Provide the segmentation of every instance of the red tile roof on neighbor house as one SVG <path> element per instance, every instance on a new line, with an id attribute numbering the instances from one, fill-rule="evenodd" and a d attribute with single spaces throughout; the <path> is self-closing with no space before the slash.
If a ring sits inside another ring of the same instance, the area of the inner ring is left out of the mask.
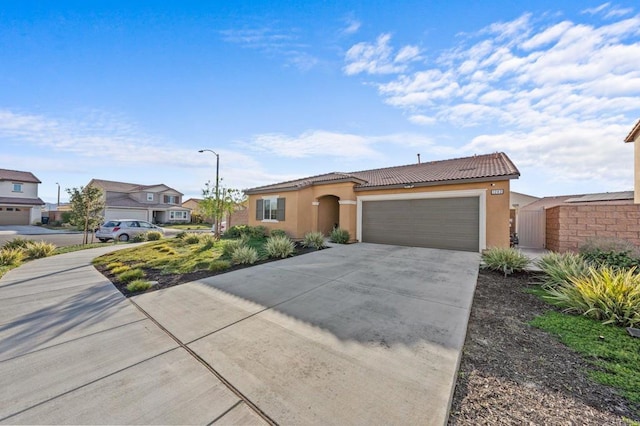
<path id="1" fill-rule="evenodd" d="M 636 123 L 635 125 L 626 137 L 624 141 L 628 143 L 629 142 L 634 142 L 635 139 L 640 132 L 640 118 Z"/>
<path id="2" fill-rule="evenodd" d="M 504 152 L 453 159 L 412 164 L 400 166 L 346 173 L 335 172 L 326 174 L 308 177 L 296 180 L 253 188 L 244 191 L 248 194 L 253 194 L 280 191 L 291 191 L 314 185 L 344 182 L 355 182 L 355 191 L 362 191 L 385 187 L 389 188 L 410 186 L 429 186 L 441 184 L 458 183 L 470 181 L 486 181 L 502 179 L 513 179 L 518 178 L 520 174 L 518 170 Z"/>
<path id="3" fill-rule="evenodd" d="M 13 181 L 18 182 L 39 183 L 43 183 L 39 179 L 34 176 L 31 172 L 17 171 L 16 170 L 0 169 L 0 181 Z"/>

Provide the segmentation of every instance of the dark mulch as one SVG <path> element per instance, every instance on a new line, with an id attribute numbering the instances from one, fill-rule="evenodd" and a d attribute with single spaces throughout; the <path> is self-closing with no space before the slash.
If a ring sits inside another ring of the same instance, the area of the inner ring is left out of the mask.
<path id="1" fill-rule="evenodd" d="M 622 416 L 640 421 L 639 407 L 618 395 L 614 389 L 596 383 L 587 377 L 585 370 L 592 368 L 577 354 L 546 333 L 526 324 L 535 317 L 552 308 L 535 296 L 523 291 L 534 283 L 535 277 L 525 274 L 505 278 L 502 274 L 481 270 L 473 304 L 449 421 L 451 425 L 503 424 L 542 424 L 607 425 L 625 424 Z"/>
<path id="2" fill-rule="evenodd" d="M 144 293 L 158 290 L 217 275 L 262 264 L 279 260 L 281 259 L 264 259 L 250 265 L 233 265 L 228 269 L 221 271 L 200 270 L 188 273 L 178 274 L 168 274 L 158 269 L 148 268 L 141 268 L 145 273 L 145 280 L 158 282 L 153 287 L 145 291 L 132 293 L 127 290 L 127 283 L 122 282 L 103 265 L 95 265 L 96 269 L 109 279 L 124 296 L 128 297 Z M 306 248 L 297 243 L 293 256 L 303 255 L 318 250 L 314 248 Z"/>

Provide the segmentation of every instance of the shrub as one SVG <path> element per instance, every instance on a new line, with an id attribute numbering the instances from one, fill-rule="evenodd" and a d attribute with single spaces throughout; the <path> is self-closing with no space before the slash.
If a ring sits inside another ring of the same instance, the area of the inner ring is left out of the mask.
<path id="1" fill-rule="evenodd" d="M 215 244 L 216 243 L 216 239 L 214 235 L 210 234 L 204 234 L 200 236 L 200 242 L 203 246 L 202 249 L 205 250 L 211 249 Z"/>
<path id="2" fill-rule="evenodd" d="M 126 287 L 127 291 L 133 293 L 137 292 L 144 291 L 152 287 L 152 286 L 151 282 L 145 280 L 137 279 L 128 284 Z"/>
<path id="3" fill-rule="evenodd" d="M 184 237 L 183 239 L 184 243 L 189 244 L 196 244 L 200 242 L 200 234 L 196 233 L 187 233 Z"/>
<path id="4" fill-rule="evenodd" d="M 310 232 L 305 235 L 303 239 L 302 244 L 304 247 L 311 248 L 321 249 L 325 247 L 324 236 L 321 232 Z"/>
<path id="5" fill-rule="evenodd" d="M 252 264 L 256 262 L 259 258 L 257 250 L 255 248 L 246 246 L 241 246 L 235 250 L 231 256 L 233 264 Z"/>
<path id="6" fill-rule="evenodd" d="M 548 253 L 536 262 L 536 265 L 541 268 L 544 274 L 542 277 L 542 286 L 545 288 L 554 288 L 564 283 L 570 282 L 570 278 L 575 277 L 584 277 L 588 272 L 588 264 L 581 255 L 568 252 L 566 253 Z"/>
<path id="7" fill-rule="evenodd" d="M 247 236 L 251 238 L 265 238 L 269 233 L 268 229 L 264 226 L 256 226 L 240 225 L 236 225 L 228 229 L 224 234 L 225 238 L 238 238 L 243 236 Z"/>
<path id="8" fill-rule="evenodd" d="M 37 242 L 30 241 L 24 249 L 25 254 L 28 258 L 33 259 L 41 258 L 50 256 L 54 254 L 56 247 L 54 244 L 43 241 Z"/>
<path id="9" fill-rule="evenodd" d="M 131 242 L 138 243 L 147 241 L 147 233 L 142 233 L 134 235 L 131 239 Z"/>
<path id="10" fill-rule="evenodd" d="M 605 324 L 613 324 L 634 327 L 640 324 L 640 277 L 634 268 L 623 270 L 607 266 L 602 266 L 598 268 L 590 267 L 587 275 L 582 277 L 572 277 L 568 283 L 561 284 L 557 288 L 548 290 L 547 298 L 560 307 L 564 307 L 566 312 L 575 313 L 601 321 Z"/>
<path id="11" fill-rule="evenodd" d="M 293 242 L 286 236 L 270 236 L 264 245 L 264 249 L 267 254 L 268 258 L 285 258 L 291 256 L 295 251 L 295 246 Z"/>
<path id="12" fill-rule="evenodd" d="M 482 259 L 484 263 L 482 267 L 488 269 L 503 272 L 505 276 L 514 272 L 523 271 L 530 262 L 530 259 L 518 250 L 513 248 L 506 248 L 494 247 L 483 252 Z"/>
<path id="13" fill-rule="evenodd" d="M 122 272 L 117 275 L 118 280 L 124 282 L 130 282 L 135 280 L 144 278 L 145 275 L 143 270 L 138 268 L 134 269 L 132 269 Z"/>
<path id="14" fill-rule="evenodd" d="M 20 248 L 5 248 L 0 249 L 0 266 L 15 266 L 19 265 L 22 261 L 24 257 L 24 251 Z"/>
<path id="15" fill-rule="evenodd" d="M 208 269 L 211 271 L 216 272 L 226 270 L 230 268 L 232 264 L 228 261 L 224 260 L 216 260 L 212 262 L 211 262 Z"/>
<path id="16" fill-rule="evenodd" d="M 106 265 L 106 267 L 107 269 L 112 270 L 118 267 L 124 266 L 124 264 L 120 262 L 112 262 Z"/>
<path id="17" fill-rule="evenodd" d="M 64 211 L 66 212 L 62 212 L 61 217 L 61 221 L 64 223 L 71 223 L 72 213 L 70 212 Z"/>
<path id="18" fill-rule="evenodd" d="M 21 237 L 17 237 L 13 239 L 8 241 L 4 244 L 2 248 L 5 249 L 22 249 L 26 247 L 31 241 L 27 239 Z"/>
<path id="19" fill-rule="evenodd" d="M 174 238 L 181 239 L 182 239 L 186 237 L 187 233 L 186 231 L 179 231 L 176 235 L 176 237 Z"/>
<path id="20" fill-rule="evenodd" d="M 287 232 L 281 229 L 274 229 L 270 231 L 270 237 L 288 237 Z"/>
<path id="21" fill-rule="evenodd" d="M 150 231 L 146 233 L 147 240 L 150 241 L 156 241 L 162 239 L 163 235 L 161 232 L 157 231 Z"/>
<path id="22" fill-rule="evenodd" d="M 579 249 L 580 254 L 584 257 L 585 260 L 595 266 L 602 265 L 618 268 L 627 269 L 640 266 L 640 255 L 636 247 L 628 241 L 616 239 L 594 238 L 586 241 Z"/>
<path id="23" fill-rule="evenodd" d="M 222 255 L 227 257 L 231 257 L 235 251 L 241 247 L 245 246 L 242 241 L 241 241 L 237 239 L 235 240 L 229 240 L 224 243 L 223 248 Z"/>
<path id="24" fill-rule="evenodd" d="M 339 228 L 334 228 L 331 232 L 330 236 L 330 240 L 335 243 L 341 244 L 345 244 L 349 241 L 350 237 L 349 232 L 346 230 Z"/>

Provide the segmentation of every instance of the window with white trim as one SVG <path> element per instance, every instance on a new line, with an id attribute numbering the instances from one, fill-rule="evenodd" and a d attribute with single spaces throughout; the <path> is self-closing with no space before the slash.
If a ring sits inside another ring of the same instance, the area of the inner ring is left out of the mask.
<path id="1" fill-rule="evenodd" d="M 164 203 L 171 204 L 178 204 L 179 200 L 179 197 L 174 195 L 165 195 L 164 198 Z"/>
<path id="2" fill-rule="evenodd" d="M 152 193 L 147 193 L 146 196 L 147 197 L 147 201 L 153 201 L 154 199 L 154 194 Z"/>
<path id="3" fill-rule="evenodd" d="M 285 198 L 271 197 L 267 197 L 256 200 L 256 220 L 265 221 L 285 221 Z"/>
<path id="4" fill-rule="evenodd" d="M 187 212 L 185 211 L 171 211 L 170 214 L 170 219 L 173 220 L 186 220 L 187 218 Z"/>
<path id="5" fill-rule="evenodd" d="M 21 183 L 13 183 L 13 192 L 23 192 L 23 184 Z"/>

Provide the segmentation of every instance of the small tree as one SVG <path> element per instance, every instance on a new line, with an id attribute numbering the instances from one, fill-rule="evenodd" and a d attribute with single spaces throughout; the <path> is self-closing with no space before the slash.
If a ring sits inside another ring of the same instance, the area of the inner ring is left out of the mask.
<path id="1" fill-rule="evenodd" d="M 71 212 L 70 223 L 80 229 L 84 232 L 83 244 L 87 244 L 89 232 L 99 226 L 103 219 L 103 214 L 105 207 L 103 192 L 99 187 L 90 186 L 77 188 L 67 189 L 66 190 L 70 197 Z"/>
<path id="2" fill-rule="evenodd" d="M 200 210 L 204 216 L 213 217 L 216 226 L 215 233 L 216 237 L 220 235 L 220 226 L 223 217 L 232 213 L 238 205 L 244 202 L 246 197 L 243 192 L 237 189 L 228 188 L 224 187 L 219 184 L 218 191 L 218 197 L 216 198 L 215 188 L 208 180 L 202 192 L 204 198 L 200 203 Z"/>

